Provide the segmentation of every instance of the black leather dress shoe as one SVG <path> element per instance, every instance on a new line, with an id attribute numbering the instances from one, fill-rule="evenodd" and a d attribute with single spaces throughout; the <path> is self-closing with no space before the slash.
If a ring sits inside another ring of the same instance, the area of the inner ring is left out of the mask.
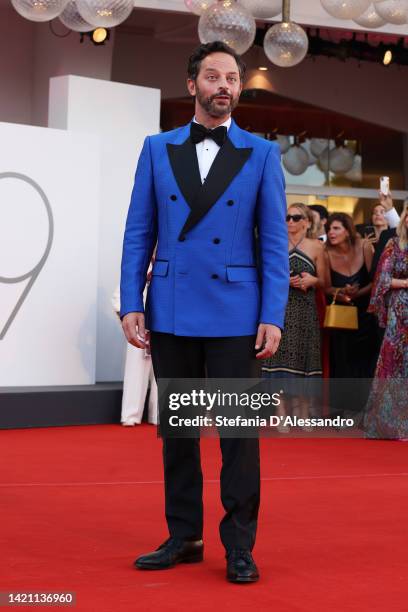
<path id="1" fill-rule="evenodd" d="M 258 581 L 259 577 L 259 573 L 257 567 L 249 550 L 233 549 L 226 555 L 227 559 L 227 580 L 234 583 L 249 583 Z"/>
<path id="2" fill-rule="evenodd" d="M 194 541 L 186 541 L 170 537 L 154 552 L 140 556 L 135 560 L 134 565 L 137 569 L 154 570 L 158 570 L 171 568 L 180 563 L 195 563 L 203 561 L 203 552 L 204 548 L 202 540 Z"/>

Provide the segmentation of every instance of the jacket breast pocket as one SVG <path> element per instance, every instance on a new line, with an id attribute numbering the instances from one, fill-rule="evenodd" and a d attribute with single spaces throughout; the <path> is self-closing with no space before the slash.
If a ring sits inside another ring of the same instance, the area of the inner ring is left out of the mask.
<path id="1" fill-rule="evenodd" d="M 229 282 L 240 282 L 244 281 L 248 282 L 256 282 L 259 280 L 257 268 L 248 266 L 227 266 L 227 278 Z"/>
<path id="2" fill-rule="evenodd" d="M 152 271 L 152 276 L 160 276 L 162 277 L 167 276 L 168 272 L 169 262 L 164 260 L 156 260 L 154 263 Z"/>

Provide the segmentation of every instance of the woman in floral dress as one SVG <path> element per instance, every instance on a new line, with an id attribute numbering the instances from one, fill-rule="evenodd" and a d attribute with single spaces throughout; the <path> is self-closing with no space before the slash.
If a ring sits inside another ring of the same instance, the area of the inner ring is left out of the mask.
<path id="1" fill-rule="evenodd" d="M 408 205 L 406 205 L 397 230 L 397 236 L 389 241 L 381 257 L 375 278 L 369 310 L 377 315 L 380 326 L 386 328 L 365 417 L 365 429 L 367 438 L 396 439 L 408 438 Z"/>

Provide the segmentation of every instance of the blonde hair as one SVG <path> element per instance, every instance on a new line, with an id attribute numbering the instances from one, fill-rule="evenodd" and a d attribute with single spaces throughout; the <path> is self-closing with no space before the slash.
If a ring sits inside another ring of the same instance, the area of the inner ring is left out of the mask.
<path id="1" fill-rule="evenodd" d="M 307 228 L 306 237 L 313 239 L 317 238 L 317 229 L 315 224 L 314 217 L 310 209 L 304 204 L 300 202 L 296 202 L 288 205 L 288 210 L 291 208 L 296 208 L 301 211 L 303 215 L 310 224 L 310 227 Z"/>
<path id="2" fill-rule="evenodd" d="M 396 230 L 396 233 L 399 239 L 399 245 L 401 250 L 404 250 L 408 245 L 408 232 L 406 224 L 406 218 L 408 215 L 408 202 L 405 202 L 404 208 L 401 216 L 400 221 Z"/>

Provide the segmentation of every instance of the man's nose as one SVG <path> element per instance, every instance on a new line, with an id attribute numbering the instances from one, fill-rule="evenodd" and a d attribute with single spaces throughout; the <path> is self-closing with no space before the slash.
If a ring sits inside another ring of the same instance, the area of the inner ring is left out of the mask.
<path id="1" fill-rule="evenodd" d="M 229 84 L 226 77 L 221 76 L 220 78 L 219 85 L 219 89 L 222 90 L 227 90 L 229 93 Z"/>

